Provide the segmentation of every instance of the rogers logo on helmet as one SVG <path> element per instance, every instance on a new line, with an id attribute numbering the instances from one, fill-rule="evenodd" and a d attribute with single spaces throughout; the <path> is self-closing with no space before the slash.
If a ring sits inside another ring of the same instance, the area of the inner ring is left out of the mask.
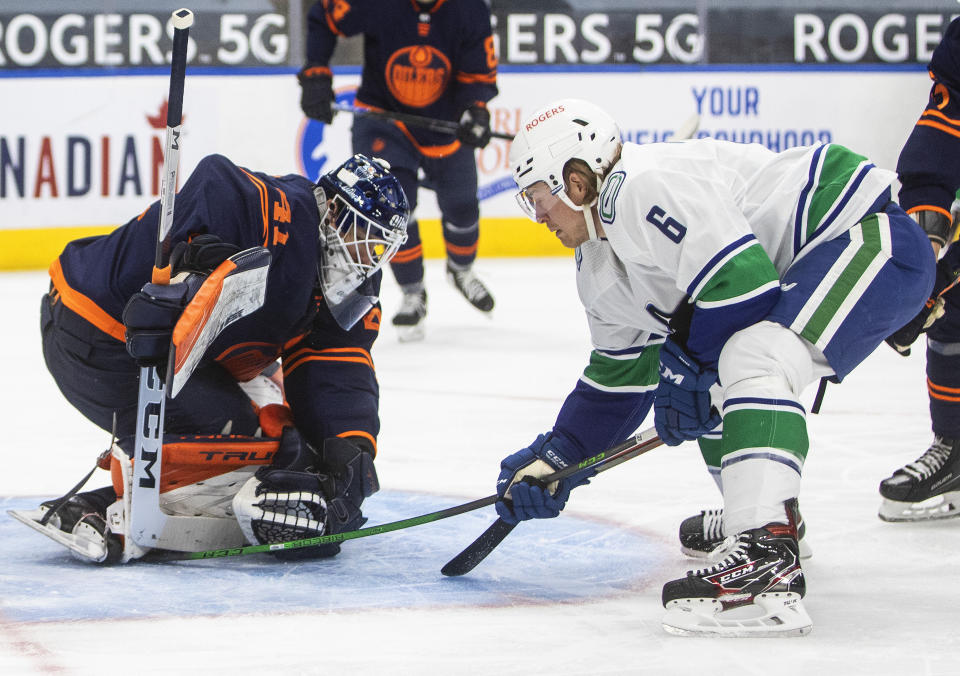
<path id="1" fill-rule="evenodd" d="M 530 131 L 540 123 L 553 116 L 565 111 L 565 107 L 562 105 L 551 109 L 541 114 L 526 124 L 524 128 L 528 131 Z"/>

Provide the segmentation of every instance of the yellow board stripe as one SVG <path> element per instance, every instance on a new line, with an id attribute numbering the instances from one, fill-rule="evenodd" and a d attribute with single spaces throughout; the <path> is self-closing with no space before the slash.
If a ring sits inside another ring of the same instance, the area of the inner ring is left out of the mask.
<path id="1" fill-rule="evenodd" d="M 46 269 L 59 254 L 67 243 L 78 238 L 109 233 L 114 226 L 88 226 L 84 227 L 23 229 L 0 229 L 0 270 Z M 557 239 L 542 225 L 535 224 L 524 218 L 481 218 L 478 254 L 479 258 L 490 257 L 517 257 L 572 256 L 572 251 L 563 247 Z M 420 220 L 420 231 L 425 258 L 445 258 L 445 248 L 439 219 Z"/>
<path id="2" fill-rule="evenodd" d="M 11 230 L 0 230 L 0 269 L 7 270 L 46 269 L 60 253 L 68 242 L 83 237 L 109 233 L 115 226 L 85 226 L 87 227 L 47 228 Z"/>

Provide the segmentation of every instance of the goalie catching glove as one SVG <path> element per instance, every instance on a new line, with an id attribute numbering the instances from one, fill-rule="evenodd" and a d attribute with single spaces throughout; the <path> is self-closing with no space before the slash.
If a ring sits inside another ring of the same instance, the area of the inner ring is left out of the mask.
<path id="1" fill-rule="evenodd" d="M 168 358 L 173 331 L 184 309 L 196 294 L 211 271 L 216 268 L 232 255 L 240 251 L 240 247 L 223 241 L 214 235 L 204 234 L 193 237 L 191 241 L 178 243 L 171 254 L 170 265 L 175 281 L 167 285 L 148 283 L 128 300 L 123 312 L 122 318 L 125 328 L 127 353 L 141 366 L 162 366 Z"/>
<path id="2" fill-rule="evenodd" d="M 360 507 L 364 499 L 379 490 L 372 452 L 363 440 L 354 438 L 327 438 L 321 455 L 303 441 L 295 428 L 286 428 L 277 454 L 272 465 L 260 469 L 244 485 L 233 499 L 233 509 L 245 538 L 252 544 L 274 544 L 340 533 L 358 529 L 365 523 Z M 280 559 L 291 560 L 333 557 L 341 550 L 339 542 L 271 552 Z"/>
<path id="3" fill-rule="evenodd" d="M 497 483 L 497 494 L 500 499 L 494 504 L 500 519 L 509 524 L 516 524 L 520 521 L 536 518 L 552 518 L 557 516 L 564 507 L 572 489 L 589 483 L 589 478 L 596 472 L 588 470 L 546 485 L 539 479 L 576 463 L 579 455 L 574 443 L 561 433 L 554 432 L 539 435 L 531 445 L 505 458 L 501 464 L 501 471 Z"/>

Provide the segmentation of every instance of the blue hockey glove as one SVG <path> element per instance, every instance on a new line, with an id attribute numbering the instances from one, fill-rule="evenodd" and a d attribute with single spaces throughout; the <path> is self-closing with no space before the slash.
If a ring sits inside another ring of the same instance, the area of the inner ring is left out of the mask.
<path id="1" fill-rule="evenodd" d="M 240 251 L 239 247 L 210 234 L 195 235 L 189 242 L 179 242 L 170 254 L 170 265 L 177 281 L 168 285 L 147 284 L 129 299 L 122 314 L 122 321 L 125 327 L 127 351 L 140 366 L 162 366 L 167 360 L 173 330 L 184 309 L 202 285 L 206 275 L 232 255 Z"/>
<path id="2" fill-rule="evenodd" d="M 175 326 L 184 309 L 200 285 L 197 281 L 192 279 L 184 282 L 165 285 L 148 283 L 128 300 L 122 315 L 122 319 L 126 332 L 126 350 L 136 361 L 139 366 L 160 366 L 166 362 L 170 348 L 172 333 Z"/>
<path id="3" fill-rule="evenodd" d="M 951 302 L 956 302 L 956 285 L 960 270 L 956 269 L 956 257 L 951 251 L 950 255 L 946 255 L 938 261 L 936 268 L 935 283 L 931 295 L 916 316 L 886 339 L 885 342 L 902 355 L 909 356 L 911 352 L 911 346 L 920 336 L 931 328 L 936 321 L 944 315 L 946 297 L 952 294 Z"/>
<path id="4" fill-rule="evenodd" d="M 500 498 L 495 504 L 495 509 L 502 520 L 510 525 L 533 518 L 552 518 L 558 516 L 565 504 L 573 488 L 589 483 L 588 478 L 596 473 L 590 469 L 546 486 L 538 479 L 575 463 L 580 455 L 572 442 L 559 433 L 540 434 L 531 445 L 505 458 L 501 464 L 501 471 L 497 483 L 497 493 Z"/>
<path id="5" fill-rule="evenodd" d="M 489 142 L 491 137 L 490 120 L 490 114 L 486 107 L 479 104 L 475 104 L 466 110 L 462 115 L 457 135 L 460 141 L 465 145 L 478 148 L 484 148 Z"/>
<path id="6" fill-rule="evenodd" d="M 670 446 L 678 445 L 684 441 L 696 439 L 720 424 L 721 417 L 718 411 L 712 407 L 709 389 L 717 381 L 717 371 L 704 369 L 679 346 L 668 338 L 660 349 L 660 379 L 654 403 L 654 419 L 657 432 L 664 443 Z"/>

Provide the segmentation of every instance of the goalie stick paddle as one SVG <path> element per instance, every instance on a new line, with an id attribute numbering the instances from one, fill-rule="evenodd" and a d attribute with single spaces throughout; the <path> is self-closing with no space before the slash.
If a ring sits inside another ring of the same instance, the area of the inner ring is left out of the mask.
<path id="1" fill-rule="evenodd" d="M 161 448 L 163 432 L 166 388 L 155 366 L 140 368 L 137 407 L 137 425 L 135 433 L 135 456 L 129 514 L 130 536 L 137 545 L 153 546 L 166 521 L 166 516 L 159 507 L 161 464 Z M 173 213 L 180 149 L 180 133 L 189 27 L 193 24 L 193 13 L 187 9 L 178 9 L 172 13 L 171 19 L 174 29 L 167 112 L 167 124 L 161 188 L 158 236 L 152 279 L 155 284 L 168 284 L 170 277 L 168 236 L 173 224 Z"/>
<path id="2" fill-rule="evenodd" d="M 446 120 L 442 120 L 393 111 L 383 111 L 361 108 L 346 104 L 339 104 L 335 103 L 332 107 L 335 111 L 344 112 L 355 115 L 374 117 L 394 121 L 398 121 L 408 125 L 415 126 L 442 133 L 456 134 L 460 127 L 458 123 Z M 496 131 L 491 131 L 491 138 L 512 141 L 514 135 Z"/>
<path id="3" fill-rule="evenodd" d="M 659 446 L 663 443 L 655 433 L 655 428 L 650 428 L 611 448 L 578 464 L 539 479 L 545 484 L 567 477 L 589 467 L 600 473 Z M 472 570 L 490 554 L 512 531 L 516 524 L 508 524 L 499 518 L 471 544 L 440 569 L 443 575 L 452 577 L 464 575 Z"/>

